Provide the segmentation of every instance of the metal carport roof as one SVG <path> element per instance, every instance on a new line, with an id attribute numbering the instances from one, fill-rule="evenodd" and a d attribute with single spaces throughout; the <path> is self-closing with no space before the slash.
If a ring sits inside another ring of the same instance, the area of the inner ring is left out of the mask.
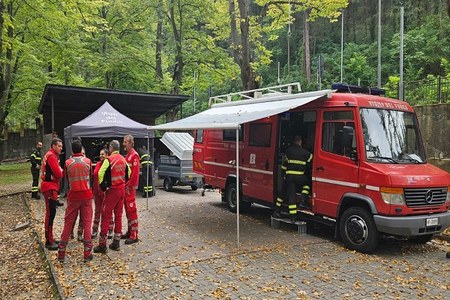
<path id="1" fill-rule="evenodd" d="M 155 119 L 186 101 L 189 97 L 185 95 L 159 94 L 153 93 L 93 88 L 50 84 L 46 84 L 39 107 L 39 113 L 48 112 L 52 110 L 52 105 L 55 112 L 62 113 L 68 112 L 71 113 L 86 113 L 86 116 L 94 111 L 106 101 L 107 101 L 119 111 L 128 116 L 144 116 L 148 118 Z"/>

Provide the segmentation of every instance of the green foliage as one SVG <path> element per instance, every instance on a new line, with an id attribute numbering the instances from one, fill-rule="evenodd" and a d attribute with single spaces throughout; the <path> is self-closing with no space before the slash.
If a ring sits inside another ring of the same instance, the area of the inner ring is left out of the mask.
<path id="1" fill-rule="evenodd" d="M 242 80 L 245 71 L 241 55 L 236 55 L 236 50 L 242 50 L 242 43 L 233 44 L 231 40 L 230 0 L 207 1 L 201 0 L 68 0 L 64 1 L 34 0 L 32 4 L 22 1 L 5 0 L 1 37 L 0 63 L 3 71 L 4 96 L 0 101 L 0 129 L 2 124 L 2 115 L 9 114 L 5 121 L 13 130 L 22 123 L 33 127 L 43 89 L 46 83 L 169 93 L 174 91 L 193 96 L 195 91 L 195 108 L 193 98 L 183 105 L 182 116 L 188 116 L 207 108 L 209 96 L 241 90 L 246 85 Z M 344 8 L 344 59 L 343 82 L 376 86 L 377 54 L 377 0 L 326 0 L 289 1 L 279 1 L 269 0 L 235 1 L 235 8 L 239 12 L 238 3 L 248 3 L 249 37 L 250 52 L 248 68 L 254 73 L 254 78 L 262 87 L 295 80 L 301 82 L 304 91 L 318 89 L 317 59 L 320 54 L 325 61 L 321 88 L 329 88 L 331 83 L 340 81 L 340 47 L 341 13 Z M 404 81 L 426 80 L 429 84 L 406 84 L 406 97 L 414 103 L 437 100 L 437 90 L 431 86 L 440 78 L 450 80 L 450 23 L 446 14 L 447 2 L 414 1 L 405 1 L 404 68 Z M 397 97 L 399 69 L 399 7 L 397 2 L 382 1 L 382 83 L 389 97 Z M 306 81 L 303 12 L 308 12 L 312 81 Z M 161 79 L 157 73 L 156 42 L 161 41 Z M 243 20 L 239 18 L 236 22 L 238 34 Z M 442 92 L 448 93 L 448 85 L 442 84 Z M 287 57 L 288 44 L 290 48 L 290 66 Z M 158 38 L 158 21 L 162 29 Z"/>

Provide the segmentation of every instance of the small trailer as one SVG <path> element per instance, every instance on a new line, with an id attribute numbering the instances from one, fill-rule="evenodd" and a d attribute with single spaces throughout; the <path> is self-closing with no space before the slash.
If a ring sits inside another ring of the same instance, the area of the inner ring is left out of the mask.
<path id="1" fill-rule="evenodd" d="M 161 155 L 160 157 L 158 169 L 158 177 L 163 180 L 163 188 L 167 191 L 171 191 L 173 186 L 190 186 L 193 191 L 197 190 L 197 188 L 203 186 L 203 176 L 197 174 L 193 172 L 193 161 L 192 157 L 194 140 L 190 134 L 186 133 L 182 133 L 166 132 L 161 139 L 161 142 L 171 151 L 171 155 Z"/>

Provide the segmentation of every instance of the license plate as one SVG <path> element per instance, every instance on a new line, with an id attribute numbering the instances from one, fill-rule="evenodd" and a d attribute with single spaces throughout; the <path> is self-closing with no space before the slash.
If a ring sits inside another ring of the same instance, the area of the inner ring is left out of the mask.
<path id="1" fill-rule="evenodd" d="M 430 219 L 426 219 L 426 224 L 427 228 L 429 226 L 434 226 L 438 225 L 438 218 L 428 218 Z"/>

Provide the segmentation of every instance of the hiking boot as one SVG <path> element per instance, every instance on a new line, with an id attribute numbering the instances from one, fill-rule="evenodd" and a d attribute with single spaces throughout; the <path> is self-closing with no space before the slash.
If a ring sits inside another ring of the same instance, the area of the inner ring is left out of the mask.
<path id="1" fill-rule="evenodd" d="M 290 215 L 290 219 L 292 224 L 294 224 L 298 221 L 298 217 L 296 213 L 295 215 Z"/>
<path id="2" fill-rule="evenodd" d="M 107 235 L 107 239 L 112 239 L 113 235 L 113 234 L 112 230 L 109 230 Z"/>
<path id="3" fill-rule="evenodd" d="M 112 243 L 109 246 L 110 249 L 115 251 L 119 251 L 120 249 L 120 240 L 114 239 Z"/>
<path id="4" fill-rule="evenodd" d="M 96 238 L 98 234 L 98 231 L 94 231 L 93 229 L 91 236 L 92 238 Z"/>
<path id="5" fill-rule="evenodd" d="M 46 248 L 50 251 L 54 251 L 58 250 L 58 244 L 54 243 L 46 242 L 45 247 Z"/>
<path id="6" fill-rule="evenodd" d="M 58 200 L 56 202 L 57 207 L 58 206 L 64 206 L 64 204 Z"/>
<path id="7" fill-rule="evenodd" d="M 91 254 L 87 256 L 84 256 L 84 260 L 83 260 L 85 263 L 91 261 L 93 258 L 93 254 Z M 95 250 L 94 251 L 95 253 Z"/>
<path id="8" fill-rule="evenodd" d="M 130 232 L 128 231 L 124 234 L 122 234 L 120 238 L 123 239 L 129 239 L 130 237 Z"/>
<path id="9" fill-rule="evenodd" d="M 277 210 L 275 209 L 272 215 L 273 218 L 282 218 L 282 216 L 280 210 Z"/>
<path id="10" fill-rule="evenodd" d="M 136 243 L 140 240 L 136 238 L 136 239 L 127 238 L 124 243 L 128 245 L 131 244 L 132 244 Z"/>
<path id="11" fill-rule="evenodd" d="M 94 247 L 94 253 L 101 253 L 105 254 L 107 253 L 107 249 L 106 245 L 102 246 L 98 245 L 99 246 Z"/>

